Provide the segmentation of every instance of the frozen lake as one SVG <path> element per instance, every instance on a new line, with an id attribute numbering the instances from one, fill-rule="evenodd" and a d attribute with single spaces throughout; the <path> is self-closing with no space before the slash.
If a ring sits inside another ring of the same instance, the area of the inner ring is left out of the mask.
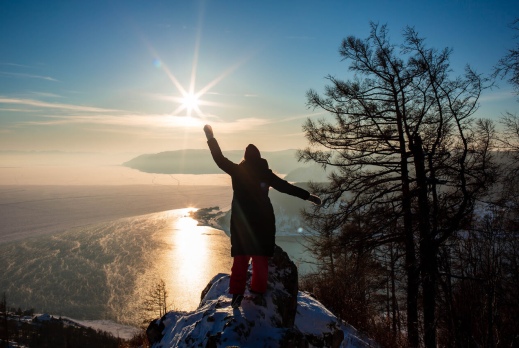
<path id="1" fill-rule="evenodd" d="M 201 292 L 211 278 L 218 273 L 229 273 L 231 263 L 229 238 L 223 231 L 196 225 L 196 221 L 188 217 L 189 209 L 217 206 L 226 211 L 229 207 L 232 191 L 228 186 L 117 185 L 113 186 L 0 186 L 0 262 L 5 266 L 0 271 L 0 292 L 6 291 L 9 306 L 34 309 L 38 311 L 84 320 L 106 320 L 138 326 L 146 316 L 142 308 L 144 299 L 154 284 L 163 279 L 169 294 L 169 309 L 192 310 L 198 306 Z M 307 258 L 299 237 L 279 237 L 277 243 L 286 250 L 301 270 L 305 268 L 304 262 Z"/>
<path id="2" fill-rule="evenodd" d="M 129 324 L 138 324 L 145 315 L 142 308 L 146 295 L 161 278 L 165 281 L 171 309 L 192 310 L 198 305 L 200 292 L 214 275 L 220 272 L 228 272 L 230 265 L 229 238 L 222 231 L 196 225 L 196 221 L 187 217 L 188 209 L 174 210 L 120 219 L 71 229 L 65 232 L 44 235 L 0 244 L 0 261 L 6 266 L 0 272 L 0 289 L 7 292 L 10 305 L 25 308 L 34 308 L 38 311 L 80 319 L 100 320 L 107 319 Z"/>
<path id="3" fill-rule="evenodd" d="M 80 186 L 31 185 L 23 186 L 14 185 L 12 186 L 0 186 L 0 243 L 50 233 L 64 232 L 72 228 L 128 217 L 169 210 L 190 207 L 200 208 L 205 207 L 218 206 L 225 211 L 230 205 L 232 191 L 227 186 L 156 185 L 112 185 Z"/>

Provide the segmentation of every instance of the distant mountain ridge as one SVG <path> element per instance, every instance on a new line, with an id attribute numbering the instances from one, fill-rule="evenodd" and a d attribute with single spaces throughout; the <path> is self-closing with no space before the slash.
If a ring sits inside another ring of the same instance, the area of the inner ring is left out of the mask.
<path id="1" fill-rule="evenodd" d="M 220 174 L 222 172 L 215 164 L 208 149 L 187 149 L 183 150 L 169 151 L 154 154 L 144 154 L 123 163 L 124 166 L 148 173 L 165 174 Z M 273 151 L 262 151 L 261 154 L 269 163 L 270 168 L 277 173 L 284 174 L 288 173 L 293 170 L 305 166 L 305 164 L 298 162 L 296 156 L 296 150 L 292 149 L 291 150 Z M 229 151 L 224 151 L 224 156 L 238 164 L 243 158 L 244 151 L 240 150 L 233 150 Z"/>

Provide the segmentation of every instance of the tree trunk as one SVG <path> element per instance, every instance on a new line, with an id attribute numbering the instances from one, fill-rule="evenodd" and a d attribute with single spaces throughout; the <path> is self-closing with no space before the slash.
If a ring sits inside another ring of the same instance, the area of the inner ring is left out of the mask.
<path id="1" fill-rule="evenodd" d="M 408 345 L 411 347 L 418 347 L 419 343 L 418 322 L 418 300 L 419 278 L 419 274 L 417 271 L 417 263 L 415 249 L 413 228 L 412 227 L 411 196 L 407 175 L 402 175 L 407 180 L 403 180 L 402 187 L 403 195 L 402 199 L 403 215 L 405 239 L 405 265 L 407 280 L 407 297 L 406 301 L 407 309 L 407 323 Z M 402 170 L 407 174 L 407 170 Z"/>
<path id="2" fill-rule="evenodd" d="M 409 221 L 409 225 L 406 229 L 406 234 L 405 238 L 406 242 L 405 262 L 406 266 L 407 284 L 407 298 L 406 302 L 407 306 L 407 319 L 408 345 L 411 347 L 418 347 L 419 343 L 418 328 L 418 299 L 419 277 L 419 273 L 417 272 L 416 257 L 414 249 L 414 238 L 411 224 Z M 407 219 L 404 214 L 404 221 Z"/>
<path id="3" fill-rule="evenodd" d="M 420 249 L 423 298 L 424 336 L 424 343 L 426 348 L 436 348 L 436 317 L 435 313 L 436 301 L 436 273 L 437 269 L 436 254 L 436 245 L 430 240 L 422 239 Z"/>
<path id="4" fill-rule="evenodd" d="M 390 248 L 391 254 L 391 265 L 390 263 L 391 270 L 390 274 L 391 284 L 391 295 L 392 317 L 392 330 L 393 336 L 395 339 L 400 328 L 399 320 L 399 316 L 397 321 L 397 302 L 396 298 L 395 265 L 395 257 L 393 248 L 392 244 Z"/>
<path id="5" fill-rule="evenodd" d="M 407 279 L 407 297 L 406 301 L 407 311 L 407 338 L 409 347 L 418 347 L 419 343 L 418 316 L 418 301 L 419 279 L 412 222 L 411 195 L 409 173 L 407 160 L 408 156 L 406 149 L 406 143 L 404 135 L 403 117 L 397 106 L 397 123 L 399 143 L 402 189 L 402 205 L 405 251 L 405 268 Z M 398 99 L 395 92 L 395 104 L 398 105 Z"/>
<path id="6" fill-rule="evenodd" d="M 437 253 L 438 249 L 431 232 L 429 220 L 429 209 L 427 180 L 425 168 L 425 157 L 420 136 L 416 136 L 412 150 L 414 157 L 418 195 L 418 212 L 419 220 L 418 224 L 420 233 L 420 260 L 423 295 L 424 340 L 424 344 L 426 348 L 436 348 L 436 320 L 435 316 L 436 298 Z"/>

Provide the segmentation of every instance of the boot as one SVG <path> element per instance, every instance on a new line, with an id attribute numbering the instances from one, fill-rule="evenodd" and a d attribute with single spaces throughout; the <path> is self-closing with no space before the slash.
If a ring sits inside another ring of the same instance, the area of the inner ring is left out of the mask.
<path id="1" fill-rule="evenodd" d="M 231 303 L 231 307 L 235 309 L 239 307 L 240 307 L 242 301 L 244 297 L 243 294 L 233 294 L 232 300 Z"/>

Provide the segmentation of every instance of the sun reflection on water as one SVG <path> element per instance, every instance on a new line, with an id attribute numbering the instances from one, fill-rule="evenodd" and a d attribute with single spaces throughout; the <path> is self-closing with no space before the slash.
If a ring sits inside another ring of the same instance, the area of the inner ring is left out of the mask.
<path id="1" fill-rule="evenodd" d="M 168 270 L 165 275 L 167 288 L 172 289 L 175 295 L 175 299 L 171 299 L 174 306 L 184 308 L 197 306 L 199 297 L 195 294 L 205 287 L 207 280 L 208 265 L 209 261 L 208 252 L 208 248 L 207 227 L 197 226 L 197 221 L 189 217 L 189 212 L 197 210 L 193 208 L 175 210 L 179 217 L 172 221 L 171 232 L 168 238 L 168 243 L 170 247 L 169 251 L 166 255 L 165 265 Z"/>
<path id="2" fill-rule="evenodd" d="M 197 270 L 201 269 L 207 260 L 207 241 L 203 234 L 205 228 L 197 225 L 197 221 L 188 216 L 183 216 L 174 222 L 173 229 L 178 231 L 171 236 L 172 242 L 175 246 L 175 260 L 181 261 L 183 266 L 178 277 L 188 283 L 196 278 L 197 274 Z"/>

